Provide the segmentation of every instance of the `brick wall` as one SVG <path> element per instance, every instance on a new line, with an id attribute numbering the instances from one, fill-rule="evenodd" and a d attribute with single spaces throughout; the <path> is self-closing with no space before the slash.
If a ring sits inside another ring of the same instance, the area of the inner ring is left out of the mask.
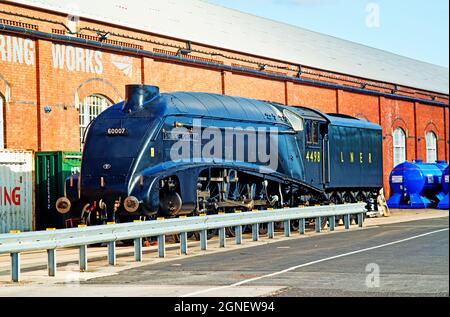
<path id="1" fill-rule="evenodd" d="M 438 158 L 448 160 L 449 124 L 449 108 L 342 90 L 303 84 L 240 72 L 232 72 L 215 68 L 135 55 L 131 56 L 107 50 L 61 42 L 52 42 L 47 40 L 0 32 L 0 94 L 5 97 L 5 147 L 13 149 L 79 151 L 79 103 L 90 94 L 101 94 L 114 103 L 124 98 L 124 85 L 132 83 L 145 83 L 159 86 L 163 92 L 172 91 L 198 91 L 234 95 L 314 108 L 329 113 L 342 113 L 378 123 L 383 127 L 383 143 L 385 186 L 388 191 L 388 177 L 393 165 L 392 133 L 398 127 L 402 127 L 407 135 L 407 159 L 412 160 L 416 158 L 426 159 L 425 134 L 432 130 L 438 137 Z M 176 55 L 178 49 L 186 46 L 185 41 L 163 37 L 90 21 L 81 20 L 78 27 L 83 38 L 97 39 L 96 30 L 110 31 L 112 35 L 107 43 L 137 48 L 170 56 Z M 258 64 L 267 65 L 265 73 L 296 77 L 298 70 L 295 65 L 193 43 L 192 48 L 202 52 L 190 54 L 185 58 L 253 70 L 258 70 Z M 448 104 L 448 96 L 390 84 L 304 67 L 302 78 L 358 88 L 365 87 L 374 91 L 390 93 L 395 89 L 401 95 L 439 101 Z M 20 26 L 55 34 L 67 34 L 61 23 L 67 23 L 67 16 L 0 3 L 0 19 L 9 23 L 20 23 Z M 24 16 L 10 15 L 6 11 L 19 13 Z M 53 21 L 52 23 L 34 19 L 32 17 Z"/>

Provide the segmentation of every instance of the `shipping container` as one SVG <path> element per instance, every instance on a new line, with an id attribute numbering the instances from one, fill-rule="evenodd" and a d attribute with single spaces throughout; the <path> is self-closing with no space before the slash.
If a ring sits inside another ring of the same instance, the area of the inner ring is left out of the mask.
<path id="1" fill-rule="evenodd" d="M 81 164 L 81 152 L 38 152 L 35 157 L 36 167 L 35 185 L 36 197 L 36 224 L 37 230 L 44 230 L 48 228 L 55 228 L 60 229 L 66 227 L 66 221 L 71 218 L 71 214 L 62 215 L 56 211 L 55 204 L 57 199 L 65 195 L 64 191 L 65 181 L 70 175 L 79 173 Z"/>
<path id="2" fill-rule="evenodd" d="M 22 151 L 0 150 L 0 234 L 7 233 L 14 230 L 27 231 L 33 231 L 33 153 L 30 151 Z"/>

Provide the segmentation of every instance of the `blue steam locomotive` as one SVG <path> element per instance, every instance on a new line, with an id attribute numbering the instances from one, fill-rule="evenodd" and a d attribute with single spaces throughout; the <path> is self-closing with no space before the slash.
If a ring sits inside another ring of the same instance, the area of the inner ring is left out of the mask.
<path id="1" fill-rule="evenodd" d="M 57 201 L 57 210 L 64 214 L 69 212 L 80 217 L 86 224 L 100 224 L 111 221 L 124 222 L 136 219 L 229 212 L 306 205 L 366 202 L 368 211 L 377 209 L 376 199 L 382 186 L 382 131 L 380 126 L 345 115 L 325 114 L 317 110 L 300 107 L 291 107 L 276 103 L 213 94 L 184 92 L 161 94 L 158 87 L 141 85 L 127 85 L 126 100 L 109 108 L 92 122 L 85 136 L 85 144 L 82 161 L 81 174 L 70 177 L 66 183 L 66 195 Z"/>

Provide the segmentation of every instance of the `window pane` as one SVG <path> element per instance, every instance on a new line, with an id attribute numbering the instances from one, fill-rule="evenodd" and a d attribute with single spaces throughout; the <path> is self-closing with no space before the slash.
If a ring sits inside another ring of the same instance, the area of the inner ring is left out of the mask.
<path id="1" fill-rule="evenodd" d="M 427 160 L 428 163 L 433 163 L 437 161 L 437 139 L 436 135 L 432 132 L 429 132 L 426 137 L 427 158 Z"/>
<path id="2" fill-rule="evenodd" d="M 314 122 L 313 125 L 313 143 L 315 144 L 319 144 L 319 126 L 317 122 Z"/>
<path id="3" fill-rule="evenodd" d="M 311 121 L 307 121 L 306 124 L 306 131 L 307 143 L 312 143 L 312 134 L 311 125 Z"/>
<path id="4" fill-rule="evenodd" d="M 396 166 L 406 161 L 406 135 L 403 129 L 399 128 L 394 131 L 393 139 L 394 153 L 394 166 Z"/>
<path id="5" fill-rule="evenodd" d="M 80 138 L 81 150 L 84 145 L 83 143 L 86 130 L 92 120 L 93 120 L 102 112 L 108 108 L 111 104 L 108 99 L 102 96 L 98 95 L 93 95 L 86 97 L 79 107 L 80 111 Z"/>
<path id="6" fill-rule="evenodd" d="M 302 131 L 304 130 L 304 126 L 303 119 L 292 112 L 285 109 L 284 114 L 292 126 L 295 131 Z"/>

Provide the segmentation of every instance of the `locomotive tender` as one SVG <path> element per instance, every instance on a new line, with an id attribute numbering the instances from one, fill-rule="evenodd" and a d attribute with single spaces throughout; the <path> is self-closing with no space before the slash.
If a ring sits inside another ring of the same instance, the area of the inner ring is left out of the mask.
<path id="1" fill-rule="evenodd" d="M 135 219 L 216 213 L 334 203 L 367 202 L 368 211 L 377 210 L 376 199 L 382 186 L 382 131 L 380 126 L 344 115 L 324 114 L 317 110 L 300 107 L 291 107 L 276 103 L 205 93 L 160 93 L 158 87 L 141 85 L 127 85 L 126 100 L 107 109 L 92 122 L 85 137 L 85 143 L 80 174 L 70 177 L 66 182 L 66 195 L 57 201 L 57 210 L 61 213 L 70 212 L 89 224 L 100 224 L 111 221 L 124 222 Z"/>

